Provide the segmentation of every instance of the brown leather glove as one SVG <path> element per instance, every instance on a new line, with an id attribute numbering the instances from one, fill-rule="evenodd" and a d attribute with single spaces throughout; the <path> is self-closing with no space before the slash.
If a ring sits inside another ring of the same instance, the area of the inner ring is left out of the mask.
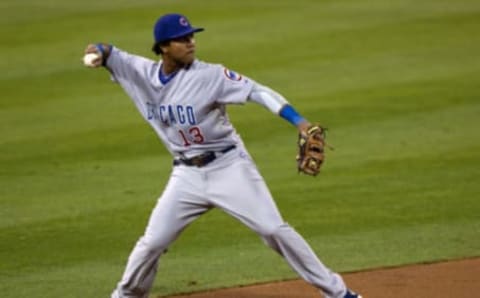
<path id="1" fill-rule="evenodd" d="M 296 157 L 298 169 L 299 172 L 302 172 L 308 175 L 316 176 L 320 172 L 320 168 L 325 158 L 324 154 L 325 140 L 325 129 L 318 124 L 312 124 L 306 130 L 299 133 L 298 141 L 298 145 L 299 151 L 297 157 Z"/>

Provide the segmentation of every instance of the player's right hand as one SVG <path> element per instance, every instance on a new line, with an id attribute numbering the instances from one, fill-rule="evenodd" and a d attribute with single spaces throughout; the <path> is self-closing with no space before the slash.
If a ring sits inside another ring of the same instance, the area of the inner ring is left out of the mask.
<path id="1" fill-rule="evenodd" d="M 99 67 L 103 65 L 103 58 L 104 60 L 103 54 L 98 47 L 102 45 L 90 44 L 85 48 L 83 60 L 85 66 L 93 68 Z"/>

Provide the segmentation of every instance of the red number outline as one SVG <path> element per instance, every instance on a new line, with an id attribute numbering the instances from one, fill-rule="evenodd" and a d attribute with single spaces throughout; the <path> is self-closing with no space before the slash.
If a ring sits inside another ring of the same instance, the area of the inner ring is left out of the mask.
<path id="1" fill-rule="evenodd" d="M 189 138 L 193 143 L 198 144 L 204 143 L 205 139 L 199 127 L 195 126 L 192 127 L 188 129 L 188 133 L 189 139 L 183 129 L 178 130 L 179 134 L 180 134 L 185 146 L 187 147 L 191 145 Z"/>

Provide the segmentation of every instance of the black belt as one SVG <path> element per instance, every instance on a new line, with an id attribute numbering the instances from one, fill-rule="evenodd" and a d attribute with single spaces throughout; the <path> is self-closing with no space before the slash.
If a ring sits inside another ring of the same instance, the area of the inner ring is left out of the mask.
<path id="1" fill-rule="evenodd" d="M 183 165 L 192 166 L 202 167 L 210 163 L 215 160 L 217 156 L 215 151 L 208 151 L 206 152 L 188 159 L 187 158 L 175 159 L 173 161 L 173 165 L 175 166 L 183 164 Z M 232 145 L 216 152 L 224 154 L 236 148 L 236 145 Z"/>

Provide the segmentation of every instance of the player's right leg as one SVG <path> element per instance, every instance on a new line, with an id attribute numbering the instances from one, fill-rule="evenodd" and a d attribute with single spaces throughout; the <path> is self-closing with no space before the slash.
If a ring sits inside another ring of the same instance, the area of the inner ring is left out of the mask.
<path id="1" fill-rule="evenodd" d="M 168 183 L 162 195 L 157 203 L 150 217 L 148 225 L 143 236 L 139 239 L 130 255 L 122 278 L 117 287 L 112 294 L 112 298 L 142 298 L 147 297 L 156 275 L 159 257 L 165 252 L 168 247 L 180 234 L 185 227 L 199 216 L 211 208 L 199 195 L 201 191 L 195 187 L 202 185 L 201 176 L 197 175 L 190 169 L 183 167 L 175 167 Z"/>

